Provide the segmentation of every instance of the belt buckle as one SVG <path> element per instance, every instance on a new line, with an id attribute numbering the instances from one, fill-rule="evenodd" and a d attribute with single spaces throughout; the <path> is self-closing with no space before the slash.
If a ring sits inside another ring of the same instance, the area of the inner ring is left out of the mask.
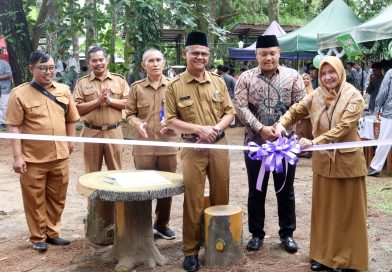
<path id="1" fill-rule="evenodd" d="M 108 130 L 108 125 L 103 125 L 101 128 L 102 131 L 104 131 Z"/>

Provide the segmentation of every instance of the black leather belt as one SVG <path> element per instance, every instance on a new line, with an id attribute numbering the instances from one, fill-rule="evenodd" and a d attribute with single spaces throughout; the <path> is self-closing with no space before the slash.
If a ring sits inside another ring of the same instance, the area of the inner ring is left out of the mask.
<path id="1" fill-rule="evenodd" d="M 186 141 L 188 142 L 192 142 L 193 143 L 197 142 L 199 138 L 197 134 L 181 134 L 181 138 Z"/>
<path id="2" fill-rule="evenodd" d="M 102 126 L 92 125 L 86 122 L 84 122 L 84 126 L 88 128 L 98 130 L 105 131 L 109 130 L 114 129 L 120 126 L 121 122 L 115 123 L 116 124 L 106 125 Z"/>
<path id="3" fill-rule="evenodd" d="M 196 142 L 200 139 L 199 138 L 197 134 L 181 134 L 181 138 L 186 141 L 189 142 L 195 143 Z M 225 137 L 225 132 L 222 132 L 217 138 L 214 143 L 215 143 L 221 139 Z"/>

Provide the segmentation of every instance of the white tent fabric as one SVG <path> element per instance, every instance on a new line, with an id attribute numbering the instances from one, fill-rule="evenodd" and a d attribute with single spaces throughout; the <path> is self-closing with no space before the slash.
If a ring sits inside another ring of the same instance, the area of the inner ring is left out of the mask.
<path id="1" fill-rule="evenodd" d="M 286 33 L 280 25 L 275 21 L 274 20 L 264 32 L 262 35 L 275 35 L 278 37 L 285 35 Z M 251 49 L 255 50 L 256 48 L 256 42 L 253 43 L 253 44 L 245 48 L 246 49 Z"/>
<path id="2" fill-rule="evenodd" d="M 337 41 L 337 37 L 346 34 L 350 33 L 354 39 L 358 43 L 362 43 L 370 41 L 375 41 L 387 39 L 392 39 L 392 4 L 385 9 L 378 15 L 372 19 L 358 26 L 347 29 L 339 32 L 329 33 L 318 33 L 318 49 L 322 50 L 330 48 L 339 47 Z"/>

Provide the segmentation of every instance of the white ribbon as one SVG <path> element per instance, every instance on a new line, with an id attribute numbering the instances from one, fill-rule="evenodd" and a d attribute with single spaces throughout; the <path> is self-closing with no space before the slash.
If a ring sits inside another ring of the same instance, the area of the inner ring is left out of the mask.
<path id="1" fill-rule="evenodd" d="M 112 144 L 133 145 L 150 146 L 167 147 L 177 147 L 205 149 L 217 149 L 240 150 L 246 151 L 252 149 L 252 147 L 237 145 L 206 144 L 175 142 L 146 141 L 138 140 L 110 139 L 106 138 L 77 137 L 61 136 L 47 135 L 27 134 L 5 133 L 0 133 L 0 139 L 17 139 L 28 140 L 49 141 L 70 142 L 91 143 L 99 143 Z M 383 146 L 392 145 L 392 138 L 388 138 L 390 139 L 376 140 L 358 141 L 354 142 L 334 143 L 310 146 L 302 150 L 304 151 L 315 151 L 339 149 L 358 147 L 379 146 Z"/>

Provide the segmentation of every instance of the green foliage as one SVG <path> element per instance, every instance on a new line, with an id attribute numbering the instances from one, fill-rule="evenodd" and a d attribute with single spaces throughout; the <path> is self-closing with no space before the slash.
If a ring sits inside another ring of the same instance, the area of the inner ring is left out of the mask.
<path id="1" fill-rule="evenodd" d="M 363 21 L 364 21 L 368 20 L 374 17 L 382 11 L 383 9 L 392 4 L 392 0 L 375 0 L 371 1 L 365 0 L 358 0 L 354 1 L 350 1 L 350 6 L 355 12 L 358 17 Z"/>
<path id="2" fill-rule="evenodd" d="M 124 58 L 124 63 L 110 63 L 110 69 L 120 73 L 131 70 L 138 76 L 143 52 L 150 47 L 155 47 L 163 51 L 169 65 L 176 64 L 177 57 L 174 43 L 162 42 L 162 29 L 180 29 L 188 33 L 192 30 L 208 31 L 213 59 L 222 59 L 226 64 L 228 60 L 227 51 L 228 47 L 237 47 L 237 38 L 228 38 L 228 31 L 238 23 L 261 24 L 269 24 L 269 0 L 141 0 L 96 0 L 94 5 L 87 5 L 81 6 L 79 0 L 63 0 L 55 2 L 55 16 L 49 16 L 45 22 L 45 26 L 50 40 L 48 47 L 55 55 L 61 51 L 63 59 L 68 57 L 71 51 L 72 43 L 72 34 L 76 33 L 81 37 L 87 37 L 92 40 L 87 40 L 79 45 L 80 52 L 93 43 L 98 43 L 111 53 Z M 322 10 L 325 1 L 319 0 L 279 0 L 279 23 L 285 25 L 304 25 L 318 15 Z M 392 4 L 392 0 L 352 0 L 347 1 L 361 20 L 367 20 L 379 13 L 385 7 Z M 36 20 L 38 12 L 36 5 L 37 0 L 23 0 L 24 8 L 31 29 Z M 116 15 L 116 28 L 113 30 L 112 19 L 112 14 Z M 116 36 L 114 48 L 111 40 L 114 31 Z M 86 35 L 92 31 L 94 35 Z M 20 35 L 26 35 L 21 30 Z M 9 37 L 12 41 L 15 37 Z M 15 17 L 11 12 L 9 15 Z M 184 64 L 182 58 L 180 63 Z M 110 51 L 115 48 L 115 52 Z"/>

